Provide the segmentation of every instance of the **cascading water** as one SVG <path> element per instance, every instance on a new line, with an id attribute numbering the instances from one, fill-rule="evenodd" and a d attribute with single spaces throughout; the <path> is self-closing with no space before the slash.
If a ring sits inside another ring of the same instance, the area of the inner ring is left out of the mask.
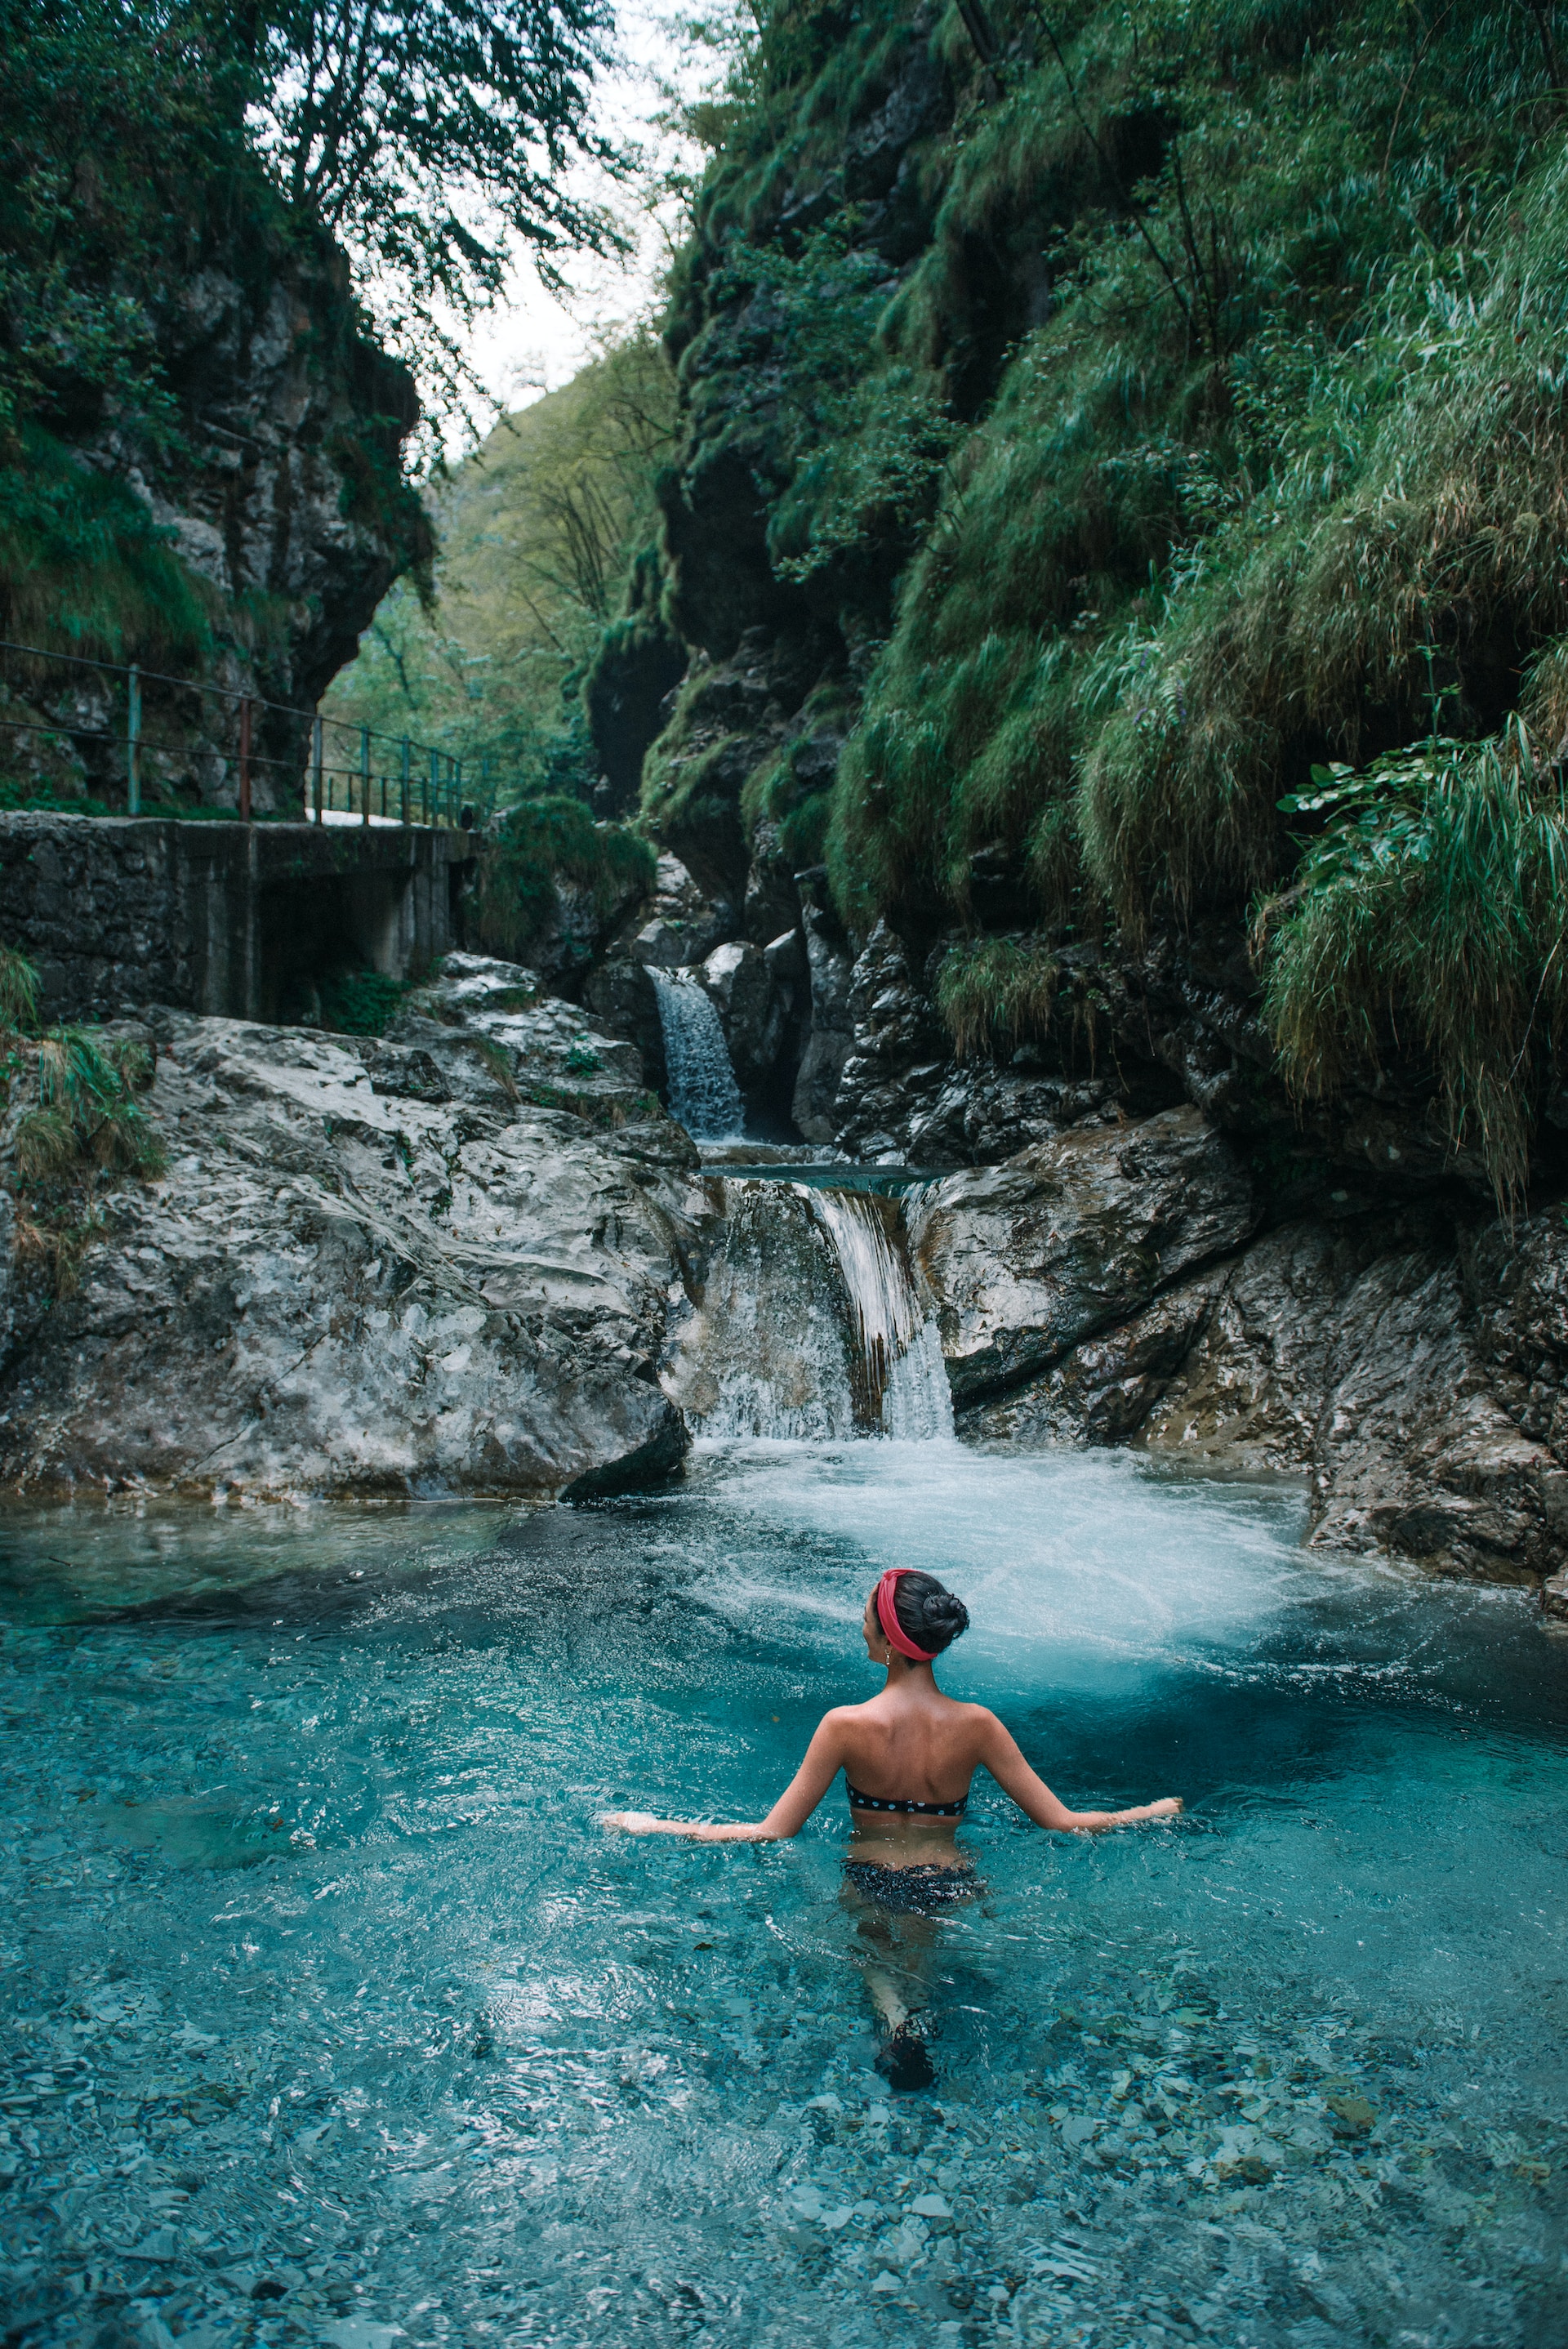
<path id="1" fill-rule="evenodd" d="M 923 1308 L 903 1253 L 889 1229 L 897 1211 L 893 1204 L 866 1191 L 824 1190 L 809 1193 L 813 1213 L 832 1239 L 851 1304 L 852 1353 L 857 1357 L 864 1422 L 896 1440 L 917 1441 L 954 1434 L 951 1391 L 935 1320 Z"/>
<path id="2" fill-rule="evenodd" d="M 717 1010 L 699 982 L 689 972 L 646 967 L 656 993 L 665 1061 L 669 1112 L 696 1140 L 738 1139 L 743 1131 L 744 1109 Z"/>
<path id="3" fill-rule="evenodd" d="M 699 1433 L 718 1438 L 766 1437 L 829 1442 L 871 1433 L 911 1442 L 953 1435 L 951 1394 L 935 1324 L 924 1312 L 898 1243 L 895 1206 L 869 1193 L 812 1189 L 799 1184 L 714 1178 L 710 1188 L 724 1219 L 724 1247 L 709 1268 L 701 1306 L 687 1330 L 666 1383 Z"/>

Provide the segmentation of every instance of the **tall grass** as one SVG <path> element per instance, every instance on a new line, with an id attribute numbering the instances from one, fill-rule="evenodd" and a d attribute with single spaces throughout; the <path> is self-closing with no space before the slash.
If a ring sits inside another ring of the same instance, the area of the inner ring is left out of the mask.
<path id="1" fill-rule="evenodd" d="M 1261 908 L 1256 931 L 1265 961 L 1264 1010 L 1287 1080 L 1301 1097 L 1322 1099 L 1377 1070 L 1391 1050 L 1429 1062 L 1440 1089 L 1453 1148 L 1478 1152 L 1502 1210 L 1511 1212 L 1526 1190 L 1533 1121 L 1568 1016 L 1568 801 L 1560 767 L 1542 768 L 1524 726 L 1514 723 L 1499 738 L 1476 745 L 1439 740 L 1376 763 L 1358 778 L 1343 771 L 1325 796 L 1335 819 L 1307 852 L 1289 897 Z"/>
<path id="2" fill-rule="evenodd" d="M 1457 1148 L 1479 1153 L 1503 1202 L 1521 1195 L 1535 1107 L 1560 1036 L 1563 814 L 1553 765 L 1568 732 L 1568 148 L 1559 60 L 1568 53 L 1568 5 L 1408 6 L 1401 0 L 1187 0 L 1178 7 L 990 0 L 1000 57 L 986 78 L 952 8 L 940 18 L 803 4 L 768 15 L 704 190 L 673 306 L 692 469 L 733 460 L 754 486 L 783 608 L 838 625 L 864 697 L 835 779 L 823 849 L 841 915 L 861 936 L 885 914 L 922 954 L 961 929 L 935 989 L 959 1051 L 1002 1053 L 1056 1017 L 1052 963 L 1070 932 L 1119 933 L 1121 945 L 1265 898 L 1267 1010 L 1292 1086 L 1322 1095 L 1401 1051 L 1429 1064 Z M 864 125 L 922 47 L 944 73 L 949 119 L 929 121 L 904 166 L 925 210 L 917 248 L 898 256 L 832 188 Z M 745 823 L 813 805 L 792 798 L 781 761 L 738 781 L 738 741 L 687 741 L 676 727 L 645 771 L 649 815 L 742 791 Z M 1325 760 L 1342 765 L 1305 852 L 1284 817 Z M 845 299 L 815 298 L 812 254 L 832 244 Z M 1008 937 L 974 937 L 987 905 Z"/>
<path id="3" fill-rule="evenodd" d="M 170 538 L 126 484 L 81 461 L 53 435 L 29 424 L 0 449 L 0 624 L 9 638 L 56 649 L 106 657 L 193 660 L 211 648 L 211 615 L 201 586 L 176 554 Z"/>
<path id="4" fill-rule="evenodd" d="M 935 990 L 937 1007 L 961 1061 L 980 1058 L 1005 1059 L 1021 1044 L 1047 1038 L 1057 996 L 1058 972 L 1055 958 L 1038 941 L 994 936 L 950 946 L 939 968 Z"/>

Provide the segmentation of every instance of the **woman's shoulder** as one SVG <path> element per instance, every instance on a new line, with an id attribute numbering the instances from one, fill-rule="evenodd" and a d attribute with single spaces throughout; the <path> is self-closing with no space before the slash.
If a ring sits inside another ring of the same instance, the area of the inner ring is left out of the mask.
<path id="1" fill-rule="evenodd" d="M 1006 1733 L 999 1717 L 981 1704 L 954 1701 L 954 1713 L 961 1719 L 964 1728 L 977 1742 L 983 1742 L 995 1735 Z"/>
<path id="2" fill-rule="evenodd" d="M 857 1703 L 848 1703 L 830 1708 L 820 1717 L 818 1726 L 818 1733 L 843 1731 L 863 1723 L 875 1699 Z"/>

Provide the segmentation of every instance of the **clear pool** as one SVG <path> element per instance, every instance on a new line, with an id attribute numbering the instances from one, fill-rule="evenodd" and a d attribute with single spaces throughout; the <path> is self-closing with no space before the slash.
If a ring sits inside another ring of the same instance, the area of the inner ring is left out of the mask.
<path id="1" fill-rule="evenodd" d="M 1007 1457 L 868 1443 L 708 1453 L 669 1496 L 518 1517 L 490 1510 L 11 1513 L 0 1532 L 5 1640 L 0 2201 L 7 2344 L 1217 2344 L 1224 2349 L 1527 2349 L 1568 2340 L 1563 1857 L 1568 1839 L 1568 1658 L 1520 1596 L 1445 1586 L 1302 1553 L 1292 1494 L 1158 1480 L 1118 1456 Z M 845 1814 L 832 1797 L 797 1844 L 763 1851 L 606 1838 L 593 1818 L 607 1805 L 754 1816 L 786 1778 L 821 1707 L 872 1690 L 855 1622 L 870 1579 L 887 1562 L 940 1568 L 975 1614 L 945 1682 L 1001 1709 L 1058 1791 L 1086 1802 L 1184 1792 L 1183 1822 L 1091 1841 L 1042 1837 L 982 1783 L 965 1836 L 987 1889 L 927 1951 L 936 2087 L 893 2098 L 878 2076 L 854 1916 L 837 1897 Z"/>

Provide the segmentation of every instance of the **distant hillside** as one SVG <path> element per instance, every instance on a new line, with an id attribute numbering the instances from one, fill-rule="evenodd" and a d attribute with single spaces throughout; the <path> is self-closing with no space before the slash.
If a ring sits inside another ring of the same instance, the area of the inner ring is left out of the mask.
<path id="1" fill-rule="evenodd" d="M 460 756 L 476 789 L 488 777 L 501 802 L 544 788 L 585 789 L 598 772 L 579 713 L 582 678 L 607 621 L 621 604 L 630 561 L 655 535 L 652 477 L 674 437 L 675 382 L 660 346 L 649 336 L 630 336 L 562 389 L 501 422 L 478 450 L 427 492 L 439 540 L 432 595 L 424 604 L 413 580 L 400 581 L 383 600 L 362 640 L 358 658 L 337 678 L 323 707 L 332 719 L 437 741 Z"/>

